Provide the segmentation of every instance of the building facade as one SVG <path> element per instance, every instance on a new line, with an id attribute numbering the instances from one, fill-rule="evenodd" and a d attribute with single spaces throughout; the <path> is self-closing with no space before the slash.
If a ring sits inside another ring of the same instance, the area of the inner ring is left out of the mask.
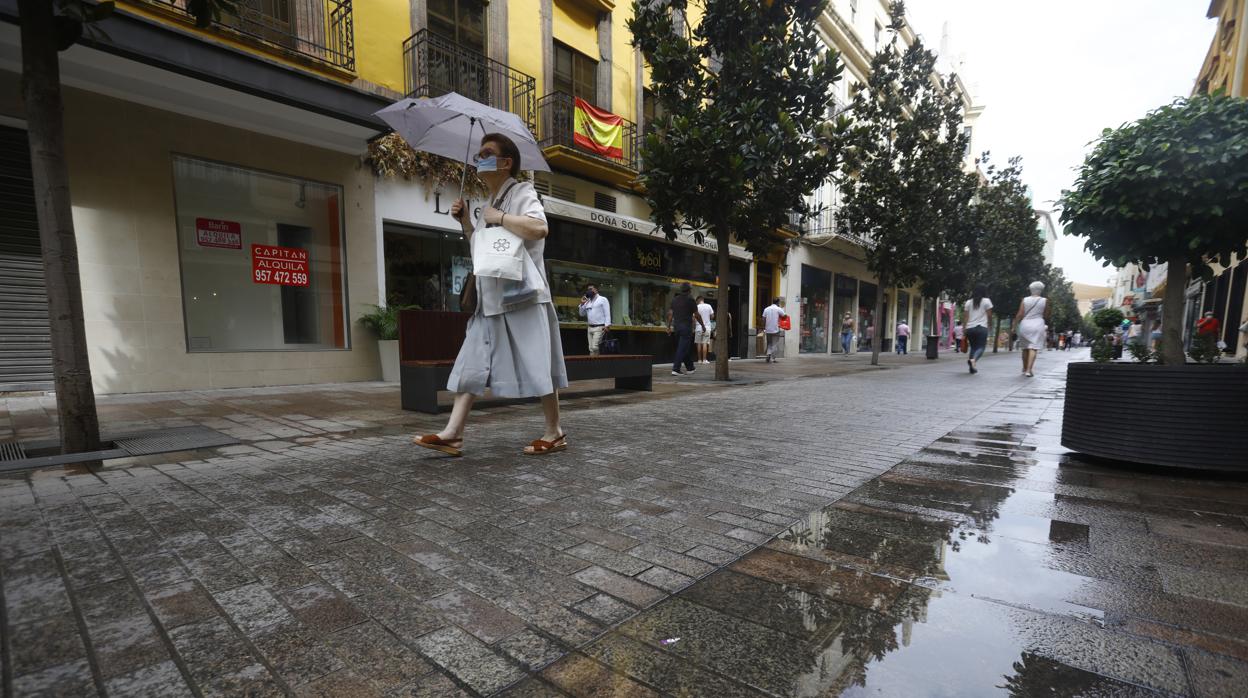
<path id="1" fill-rule="evenodd" d="M 869 351 L 874 333 L 883 332 L 883 349 L 891 350 L 898 321 L 905 320 L 916 338 L 934 334 L 951 338 L 953 312 L 947 304 L 935 305 L 915 288 L 880 288 L 875 276 L 866 266 L 866 249 L 872 243 L 868 236 L 837 232 L 835 223 L 841 195 L 834 183 L 829 181 L 811 196 L 810 204 L 820 212 L 815 217 L 794 223 L 805 235 L 789 242 L 787 255 L 779 267 L 780 287 L 790 313 L 795 315 L 794 331 L 786 334 L 785 353 L 836 353 L 842 351 L 840 336 L 845 313 L 850 314 L 854 330 L 850 351 Z M 853 87 L 867 82 L 873 55 L 892 38 L 889 33 L 891 3 L 884 0 L 831 0 L 819 22 L 820 37 L 826 46 L 838 52 L 846 69 L 829 108 L 830 117 L 848 108 Z M 961 75 L 954 76 L 963 101 L 965 134 L 972 140 L 964 163 L 968 170 L 975 170 L 975 125 L 984 107 L 975 103 Z M 899 35 L 903 45 L 911 45 L 917 36 L 907 22 Z M 877 296 L 882 293 L 885 300 L 885 318 L 875 318 Z M 943 56 L 937 68 L 948 73 L 958 68 Z M 941 41 L 941 48 L 948 49 L 947 30 Z M 912 340 L 909 348 L 920 349 L 921 341 Z M 765 279 L 758 278 L 755 287 L 766 287 Z M 760 273 L 767 273 L 766 263 L 757 265 Z"/>
<path id="2" fill-rule="evenodd" d="M 1042 253 L 1045 264 L 1052 265 L 1055 263 L 1055 256 L 1057 237 L 1057 230 L 1052 217 L 1052 212 L 1035 208 L 1035 213 L 1037 220 L 1037 226 L 1038 234 L 1044 242 L 1043 251 Z"/>

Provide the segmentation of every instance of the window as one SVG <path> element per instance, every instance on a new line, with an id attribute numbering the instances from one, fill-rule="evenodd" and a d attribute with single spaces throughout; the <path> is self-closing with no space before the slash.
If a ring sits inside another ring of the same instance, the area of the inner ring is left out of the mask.
<path id="1" fill-rule="evenodd" d="M 555 42 L 555 91 L 579 97 L 592 104 L 597 104 L 597 61 L 590 58 L 558 42 Z"/>
<path id="2" fill-rule="evenodd" d="M 466 48 L 485 53 L 485 4 L 480 0 L 427 0 L 427 13 L 428 25 L 431 32 Z"/>
<path id="3" fill-rule="evenodd" d="M 877 21 L 874 26 L 874 51 L 878 52 L 880 48 L 880 41 L 883 28 Z"/>
<path id="4" fill-rule="evenodd" d="M 963 135 L 966 139 L 966 145 L 964 157 L 969 157 L 973 151 L 973 138 L 972 140 L 973 132 L 972 127 L 968 125 L 963 127 Z"/>
<path id="5" fill-rule="evenodd" d="M 184 313 L 188 352 L 347 349 L 342 197 L 341 187 L 184 157 L 174 157 L 174 176 Z"/>
<path id="6" fill-rule="evenodd" d="M 656 95 L 649 89 L 643 89 L 643 126 L 645 133 L 649 133 L 652 129 L 656 120 L 662 116 L 665 112 L 658 100 Z"/>
<path id="7" fill-rule="evenodd" d="M 587 285 L 594 284 L 600 294 L 610 302 L 613 326 L 618 329 L 660 328 L 666 326 L 666 314 L 677 288 L 676 280 L 663 276 L 599 267 L 571 262 L 552 260 L 549 264 L 552 293 L 557 315 L 561 325 L 585 323 L 585 318 L 579 314 L 579 303 Z M 691 281 L 696 296 L 715 292 L 716 286 L 712 283 Z"/>
<path id="8" fill-rule="evenodd" d="M 466 278 L 472 269 L 467 242 L 462 234 L 408 227 L 387 222 L 384 226 L 384 253 L 386 300 L 388 304 L 413 306 L 422 310 L 439 310 L 460 311 L 459 296 Z"/>

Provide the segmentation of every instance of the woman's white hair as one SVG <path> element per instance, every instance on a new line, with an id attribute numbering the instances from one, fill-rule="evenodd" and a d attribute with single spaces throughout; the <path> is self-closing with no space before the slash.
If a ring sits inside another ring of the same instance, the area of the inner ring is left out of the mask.
<path id="1" fill-rule="evenodd" d="M 1030 291 L 1034 295 L 1038 295 L 1042 293 L 1045 288 L 1045 283 L 1038 281 L 1033 281 L 1029 286 Z"/>

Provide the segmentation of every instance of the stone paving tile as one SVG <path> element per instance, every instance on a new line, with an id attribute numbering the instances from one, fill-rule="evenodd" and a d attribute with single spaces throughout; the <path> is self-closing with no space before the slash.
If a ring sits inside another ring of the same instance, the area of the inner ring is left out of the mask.
<path id="1" fill-rule="evenodd" d="M 457 628 L 449 627 L 431 633 L 420 638 L 416 643 L 423 654 L 464 683 L 480 693 L 489 695 L 522 678 L 524 673 L 467 633 Z"/>
<path id="2" fill-rule="evenodd" d="M 365 621 L 366 616 L 344 596 L 325 584 L 313 584 L 301 588 L 280 593 L 279 597 L 289 608 L 292 614 L 309 627 L 319 632 L 328 633 Z"/>
<path id="3" fill-rule="evenodd" d="M 455 590 L 430 599 L 427 604 L 445 618 L 487 644 L 492 644 L 523 629 L 525 625 L 521 619 L 470 592 Z"/>
<path id="4" fill-rule="evenodd" d="M 583 583 L 617 597 L 639 607 L 647 607 L 661 600 L 666 595 L 662 591 L 633 579 L 599 567 L 591 567 L 576 573 L 575 578 Z"/>
<path id="5" fill-rule="evenodd" d="M 497 643 L 496 648 L 517 662 L 527 670 L 535 670 L 555 660 L 564 654 L 564 649 L 552 641 L 530 630 L 525 630 Z"/>
<path id="6" fill-rule="evenodd" d="M 14 677 L 12 681 L 14 695 L 32 695 L 65 696 L 91 695 L 97 692 L 88 662 L 84 659 L 50 667 L 39 671 Z"/>
<path id="7" fill-rule="evenodd" d="M 113 678 L 106 682 L 106 691 L 111 695 L 140 698 L 173 698 L 190 697 L 194 695 L 176 665 L 170 660 L 158 664 L 146 666 L 124 675 Z"/>
<path id="8" fill-rule="evenodd" d="M 634 614 L 638 610 L 634 607 L 606 594 L 599 593 L 574 605 L 574 609 L 607 626 L 615 625 Z"/>
<path id="9" fill-rule="evenodd" d="M 382 689 L 387 691 L 409 684 L 417 678 L 433 671 L 433 666 L 406 645 L 396 636 L 374 621 L 368 621 L 336 632 L 326 637 L 326 642 L 331 649 L 358 674 L 368 677 Z"/>

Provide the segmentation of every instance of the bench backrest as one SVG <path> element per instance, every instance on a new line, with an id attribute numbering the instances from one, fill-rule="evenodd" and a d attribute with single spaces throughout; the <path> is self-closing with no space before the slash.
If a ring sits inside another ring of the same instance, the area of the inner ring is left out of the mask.
<path id="1" fill-rule="evenodd" d="M 402 310 L 399 319 L 399 352 L 401 361 L 428 360 L 455 360 L 465 336 L 467 323 L 471 314 L 460 312 L 413 310 Z"/>

